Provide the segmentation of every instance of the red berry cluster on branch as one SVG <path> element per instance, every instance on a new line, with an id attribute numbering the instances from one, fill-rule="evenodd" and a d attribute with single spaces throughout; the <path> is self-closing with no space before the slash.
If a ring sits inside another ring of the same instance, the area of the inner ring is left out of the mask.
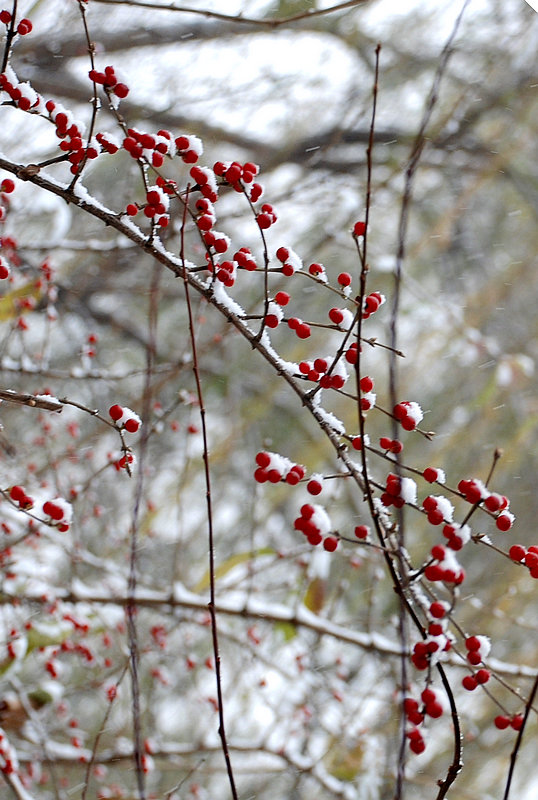
<path id="1" fill-rule="evenodd" d="M 102 85 L 107 90 L 111 92 L 120 99 L 127 97 L 129 90 L 128 86 L 124 83 L 119 81 L 113 66 L 106 66 L 103 73 L 93 69 L 89 71 L 89 77 L 95 84 Z"/>

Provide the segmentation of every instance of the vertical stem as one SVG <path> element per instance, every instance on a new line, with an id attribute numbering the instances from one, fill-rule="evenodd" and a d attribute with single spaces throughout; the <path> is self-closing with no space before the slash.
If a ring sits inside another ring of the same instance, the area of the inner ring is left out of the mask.
<path id="1" fill-rule="evenodd" d="M 138 522 L 143 489 L 145 464 L 150 431 L 151 399 L 151 384 L 156 346 L 155 342 L 158 302 L 158 285 L 161 267 L 154 263 L 149 300 L 149 339 L 146 351 L 146 363 L 142 419 L 142 433 L 131 527 L 131 538 L 128 589 L 128 602 L 126 606 L 132 699 L 133 727 L 133 751 L 139 800 L 145 800 L 146 796 L 143 763 L 143 756 L 140 709 L 139 652 L 136 619 L 137 608 L 135 599 L 137 580 Z"/>
<path id="2" fill-rule="evenodd" d="M 199 368 L 194 323 L 188 278 L 188 272 L 185 261 L 184 248 L 184 235 L 189 195 L 189 188 L 187 186 L 181 231 L 180 256 L 183 272 L 183 276 L 189 327 L 189 332 L 197 397 L 199 405 L 203 447 L 203 456 L 204 474 L 206 489 L 206 502 L 208 529 L 209 573 L 209 581 L 210 599 L 208 606 L 211 622 L 212 641 L 215 670 L 219 725 L 218 732 L 220 738 L 233 800 L 238 800 L 236 787 L 226 735 L 223 700 L 220 656 L 216 615 L 215 566 L 213 520 L 212 509 L 211 483 L 205 406 Z"/>

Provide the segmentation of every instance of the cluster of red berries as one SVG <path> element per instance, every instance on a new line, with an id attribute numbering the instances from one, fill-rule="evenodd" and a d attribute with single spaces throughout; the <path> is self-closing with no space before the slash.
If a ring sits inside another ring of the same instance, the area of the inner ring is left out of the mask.
<path id="1" fill-rule="evenodd" d="M 524 717 L 520 714 L 516 714 L 511 717 L 504 715 L 499 715 L 495 717 L 494 722 L 495 726 L 500 730 L 503 730 L 509 727 L 516 731 L 520 730 L 523 724 Z"/>
<path id="2" fill-rule="evenodd" d="M 300 510 L 300 516 L 294 520 L 294 528 L 303 533 L 311 545 L 316 546 L 322 543 L 325 550 L 332 552 L 337 549 L 339 539 L 335 536 L 329 535 L 331 528 L 330 520 L 324 508 L 320 505 L 307 503 L 302 506 Z"/>
<path id="3" fill-rule="evenodd" d="M 296 317 L 293 317 L 288 320 L 288 327 L 295 332 L 298 338 L 303 339 L 308 339 L 311 335 L 311 328 L 309 324 L 305 322 L 301 319 Z"/>
<path id="4" fill-rule="evenodd" d="M 83 159 L 94 159 L 98 157 L 100 150 L 96 139 L 95 143 L 85 143 L 80 128 L 73 118 L 71 112 L 65 109 L 62 105 L 50 100 L 45 103 L 50 119 L 54 124 L 56 128 L 56 134 L 61 140 L 59 148 L 68 154 L 68 159 L 71 164 L 71 171 L 74 175 L 77 172 L 78 166 Z"/>
<path id="5" fill-rule="evenodd" d="M 481 668 L 471 675 L 466 675 L 462 680 L 462 686 L 468 691 L 473 691 L 480 685 L 487 683 L 491 679 L 491 674 L 489 670 L 485 668 Z"/>
<path id="6" fill-rule="evenodd" d="M 18 769 L 18 762 L 17 753 L 9 741 L 4 731 L 0 729 L 0 771 L 6 776 L 10 776 L 16 773 Z"/>
<path id="7" fill-rule="evenodd" d="M 23 486 L 19 485 L 13 485 L 9 491 L 9 495 L 13 502 L 17 503 L 21 509 L 26 510 L 33 508 L 34 504 L 34 500 L 27 493 Z"/>
<path id="8" fill-rule="evenodd" d="M 257 265 L 249 249 L 247 248 L 241 248 L 238 252 L 234 253 L 233 260 L 227 260 L 215 265 L 215 269 L 209 260 L 208 267 L 210 272 L 214 271 L 217 279 L 227 287 L 233 286 L 237 276 L 237 269 L 244 269 L 248 271 L 253 271 L 257 269 Z M 278 313 L 279 306 L 274 303 L 269 303 L 270 307 L 275 315 Z M 218 239 L 215 239 L 217 246 L 221 247 L 224 245 L 218 245 Z M 227 244 L 228 240 L 226 236 L 223 241 Z M 272 315 L 268 314 L 269 318 Z"/>
<path id="9" fill-rule="evenodd" d="M 24 111 L 32 110 L 38 112 L 42 110 L 43 104 L 42 97 L 32 88 L 28 82 L 19 82 L 11 70 L 9 79 L 7 73 L 0 74 L 0 90 L 4 91 L 10 98 L 13 101 L 14 105 Z"/>
<path id="10" fill-rule="evenodd" d="M 491 643 L 488 637 L 480 635 L 466 636 L 465 643 L 467 653 L 466 657 L 469 664 L 475 666 L 483 662 L 491 650 Z"/>
<path id="11" fill-rule="evenodd" d="M 538 580 L 538 546 L 532 544 L 528 549 L 518 543 L 510 547 L 509 551 L 509 555 L 512 560 L 518 563 L 523 563 L 528 567 L 531 577 Z"/>
<path id="12" fill-rule="evenodd" d="M 399 421 L 405 431 L 410 431 L 414 430 L 423 418 L 423 413 L 419 404 L 413 401 L 403 401 L 394 405 L 393 414 L 394 418 Z"/>
<path id="13" fill-rule="evenodd" d="M 116 471 L 128 470 L 135 464 L 135 459 L 134 454 L 128 451 L 120 454 L 109 454 L 108 458 L 110 463 L 114 465 Z"/>
<path id="14" fill-rule="evenodd" d="M 403 444 L 400 440 L 396 439 L 392 439 L 388 437 L 380 437 L 379 442 L 380 448 L 388 452 L 395 454 L 400 454 L 403 450 Z"/>
<path id="15" fill-rule="evenodd" d="M 279 454 L 267 451 L 260 451 L 255 458 L 257 468 L 254 473 L 254 477 L 257 482 L 262 483 L 268 482 L 273 483 L 277 483 L 284 481 L 291 485 L 295 485 L 304 478 L 306 471 L 303 466 L 292 462 Z"/>
<path id="16" fill-rule="evenodd" d="M 453 524 L 448 524 L 443 526 L 442 534 L 447 540 L 446 545 L 451 549 L 457 551 L 461 549 L 471 538 L 471 528 L 467 525 L 462 525 L 458 526 Z"/>
<path id="17" fill-rule="evenodd" d="M 174 140 L 174 141 L 178 154 L 186 164 L 195 164 L 203 153 L 203 146 L 201 140 L 197 137 L 193 135 L 186 135 L 182 134 Z"/>
<path id="18" fill-rule="evenodd" d="M 276 252 L 276 258 L 282 263 L 282 274 L 290 278 L 296 272 L 302 270 L 302 261 L 295 251 L 289 247 L 280 246 Z"/>
<path id="19" fill-rule="evenodd" d="M 42 506 L 43 514 L 50 518 L 51 522 L 59 531 L 64 532 L 69 530 L 72 514 L 72 506 L 61 498 L 56 498 L 55 500 L 49 501 L 45 501 Z"/>
<path id="20" fill-rule="evenodd" d="M 256 220 L 260 229 L 265 230 L 269 228 L 276 223 L 278 218 L 274 209 L 272 205 L 268 204 L 263 204 L 260 212 L 256 216 Z"/>
<path id="21" fill-rule="evenodd" d="M 109 409 L 109 415 L 118 427 L 130 433 L 134 433 L 139 430 L 141 423 L 139 416 L 129 408 L 114 404 Z"/>
<path id="22" fill-rule="evenodd" d="M 390 472 L 387 477 L 384 491 L 381 496 L 381 501 L 385 507 L 394 506 L 399 509 L 406 503 L 416 503 L 416 484 L 413 479 L 405 477 L 400 477 Z M 354 441 L 353 446 L 355 447 Z"/>
<path id="23" fill-rule="evenodd" d="M 453 507 L 449 500 L 443 496 L 437 496 L 429 495 L 424 499 L 422 506 L 427 515 L 429 523 L 436 526 L 444 522 L 448 523 L 452 521 L 453 511 Z"/>
<path id="24" fill-rule="evenodd" d="M 275 329 L 283 319 L 284 313 L 282 309 L 290 302 L 290 295 L 286 292 L 280 291 L 275 294 L 274 300 L 273 300 L 268 303 L 267 311 L 264 320 L 265 324 L 268 328 Z"/>
<path id="25" fill-rule="evenodd" d="M 100 72 L 94 69 L 89 71 L 89 78 L 95 83 L 103 86 L 106 90 L 110 91 L 120 99 L 124 99 L 129 93 L 129 87 L 124 83 L 119 81 L 113 66 L 106 66 L 104 72 Z"/>
<path id="26" fill-rule="evenodd" d="M 235 190 L 240 193 L 246 190 L 246 187 L 250 187 L 247 195 L 252 203 L 258 202 L 263 193 L 263 187 L 258 183 L 254 182 L 254 178 L 259 174 L 259 166 L 251 162 L 241 163 L 236 161 L 228 162 L 216 161 L 213 167 L 214 174 L 221 178 Z M 261 212 L 265 212 L 264 207 Z"/>
<path id="27" fill-rule="evenodd" d="M 403 706 L 404 712 L 409 723 L 414 726 L 406 733 L 411 751 L 416 754 L 423 753 L 426 747 L 422 732 L 417 728 L 424 722 L 426 715 L 435 720 L 444 714 L 444 707 L 436 691 L 430 687 L 426 687 L 421 694 L 421 703 L 414 698 L 410 697 L 405 698 Z"/>
<path id="28" fill-rule="evenodd" d="M 318 382 L 320 387 L 324 389 L 341 389 L 345 384 L 348 378 L 348 374 L 342 361 L 334 362 L 334 359 L 328 357 L 322 358 L 318 357 L 312 361 L 301 361 L 299 364 L 299 372 L 309 380 L 314 382 Z"/>
<path id="29" fill-rule="evenodd" d="M 453 548 L 447 548 L 442 545 L 434 545 L 431 549 L 431 555 L 432 561 L 425 567 L 424 574 L 427 579 L 433 582 L 441 581 L 457 585 L 461 584 L 465 578 L 465 572 L 457 560 Z"/>
<path id="30" fill-rule="evenodd" d="M 28 34 L 32 31 L 33 27 L 31 20 L 26 18 L 24 18 L 19 21 L 15 30 L 19 35 L 23 36 Z M 6 26 L 12 23 L 12 13 L 5 9 L 0 12 L 0 22 L 4 23 Z"/>
<path id="31" fill-rule="evenodd" d="M 156 134 L 142 132 L 135 128 L 128 128 L 127 135 L 124 139 L 122 145 L 125 150 L 135 159 L 145 158 L 147 162 L 156 168 L 160 168 L 164 164 L 164 155 L 174 155 L 175 148 L 170 131 L 161 128 Z"/>
<path id="32" fill-rule="evenodd" d="M 452 642 L 443 630 L 441 625 L 440 631 L 432 634 L 428 630 L 428 636 L 423 640 L 418 642 L 414 645 L 411 660 L 417 670 L 423 671 L 429 668 L 432 658 L 438 658 L 442 653 L 450 650 L 452 646 Z"/>
<path id="33" fill-rule="evenodd" d="M 202 196 L 212 203 L 215 203 L 218 199 L 218 188 L 214 172 L 209 167 L 202 167 L 197 165 L 191 168 L 190 173 L 191 176 L 196 183 L 196 188 L 201 192 Z"/>
<path id="34" fill-rule="evenodd" d="M 361 394 L 359 403 L 361 412 L 364 416 L 375 404 L 376 400 L 376 395 L 374 391 L 374 380 L 369 376 L 364 376 L 360 379 L 359 386 Z"/>
<path id="35" fill-rule="evenodd" d="M 386 301 L 385 296 L 376 290 L 364 298 L 363 303 L 362 318 L 365 320 L 375 313 Z"/>
<path id="36" fill-rule="evenodd" d="M 465 479 L 458 482 L 458 489 L 467 501 L 473 505 L 482 503 L 485 508 L 490 512 L 497 515 L 495 521 L 496 526 L 500 531 L 505 532 L 511 528 L 515 519 L 514 515 L 509 510 L 509 501 L 507 497 L 499 494 L 490 492 L 480 480 L 476 479 Z"/>

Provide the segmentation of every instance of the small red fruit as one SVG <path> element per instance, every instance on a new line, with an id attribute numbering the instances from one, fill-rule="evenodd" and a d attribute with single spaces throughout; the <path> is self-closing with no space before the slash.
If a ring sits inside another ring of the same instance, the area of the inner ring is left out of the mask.
<path id="1" fill-rule="evenodd" d="M 109 409 L 109 414 L 111 418 L 115 421 L 119 420 L 123 415 L 123 409 L 120 405 L 116 404 L 112 405 Z"/>

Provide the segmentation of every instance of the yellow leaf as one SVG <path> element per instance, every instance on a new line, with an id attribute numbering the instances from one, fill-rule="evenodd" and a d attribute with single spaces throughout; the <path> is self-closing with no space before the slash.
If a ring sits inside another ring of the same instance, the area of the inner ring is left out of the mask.
<path id="1" fill-rule="evenodd" d="M 24 300 L 32 299 L 36 302 L 32 305 L 37 305 L 43 294 L 41 284 L 35 281 L 31 281 L 3 295 L 0 299 L 0 322 L 7 321 L 28 313 L 31 309 L 24 307 Z"/>
<path id="2" fill-rule="evenodd" d="M 306 591 L 303 603 L 309 610 L 316 614 L 320 612 L 324 605 L 325 599 L 326 582 L 317 576 L 310 583 Z"/>

